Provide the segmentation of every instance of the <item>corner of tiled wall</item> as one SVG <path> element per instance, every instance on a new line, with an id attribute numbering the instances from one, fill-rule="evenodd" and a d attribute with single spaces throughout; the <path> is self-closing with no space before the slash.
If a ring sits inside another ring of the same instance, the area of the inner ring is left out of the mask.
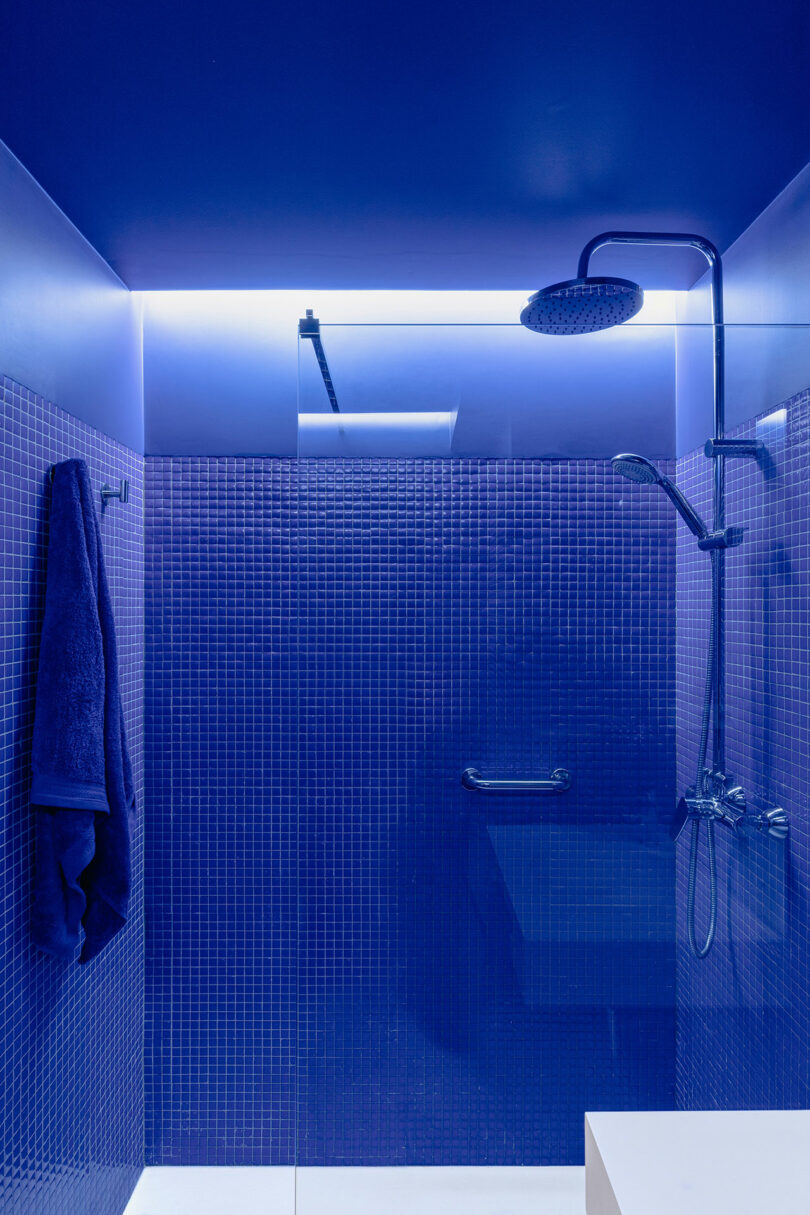
<path id="1" fill-rule="evenodd" d="M 686 832 L 678 844 L 677 1101 L 682 1108 L 803 1108 L 810 1104 L 810 1001 L 807 984 L 810 865 L 810 488 L 810 392 L 805 391 L 735 429 L 730 438 L 759 438 L 767 449 L 760 459 L 726 462 L 726 521 L 746 528 L 743 544 L 729 553 L 726 562 L 727 643 L 726 758 L 728 774 L 745 787 L 752 810 L 777 803 L 789 812 L 791 834 L 785 843 L 757 835 L 740 838 L 717 829 L 719 920 L 715 945 L 705 961 L 696 960 L 688 949 L 685 920 L 689 843 Z M 692 784 L 708 631 L 708 560 L 679 527 L 677 591 L 678 779 L 681 790 Z M 700 510 L 710 514 L 711 463 L 697 450 L 678 461 L 678 482 Z M 707 923 L 706 855 L 700 854 L 697 925 Z"/>
<path id="2" fill-rule="evenodd" d="M 9 379 L 1 380 L 0 511 L 3 539 L 2 602 L 2 726 L 0 852 L 5 894 L 0 907 L 0 1006 L 3 1010 L 3 1033 L 0 1042 L 0 1089 L 3 1115 L 0 1160 L 0 1207 L 5 1215 L 114 1215 L 122 1211 L 143 1165 L 143 593 L 143 458 Z M 47 471 L 51 464 L 71 456 L 87 460 L 94 486 L 127 478 L 131 484 L 128 504 L 113 502 L 102 512 L 101 529 L 117 629 L 122 696 L 139 806 L 133 861 L 134 890 L 129 924 L 96 961 L 84 966 L 56 961 L 33 948 L 29 933 L 32 820 L 29 802 L 29 757 L 46 561 Z"/>

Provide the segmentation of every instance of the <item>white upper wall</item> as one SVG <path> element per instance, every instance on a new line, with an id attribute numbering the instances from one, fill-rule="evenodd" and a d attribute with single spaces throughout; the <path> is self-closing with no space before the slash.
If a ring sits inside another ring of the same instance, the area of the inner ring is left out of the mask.
<path id="1" fill-rule="evenodd" d="M 650 292 L 637 319 L 618 329 L 581 337 L 549 337 L 531 333 L 518 324 L 521 292 L 349 292 L 323 291 L 219 292 L 143 292 L 146 423 L 146 451 L 151 454 L 336 454 L 510 456 L 608 456 L 628 445 L 656 458 L 674 453 L 675 373 L 675 293 Z M 298 413 L 330 413 L 311 343 L 297 340 L 297 321 L 309 307 L 321 320 L 323 342 L 341 409 L 368 417 L 369 429 L 361 445 L 356 426 L 343 439 L 319 429 L 299 448 Z M 434 413 L 420 436 L 417 418 L 402 419 L 402 428 L 388 424 L 390 415 Z M 455 412 L 455 427 L 436 426 L 435 413 Z"/>
<path id="2" fill-rule="evenodd" d="M 140 321 L 134 297 L 2 142 L 0 146 L 0 372 L 55 403 L 78 418 L 139 452 L 143 450 L 143 406 Z"/>
<path id="3" fill-rule="evenodd" d="M 726 328 L 726 429 L 768 410 L 810 385 L 810 164 L 782 192 L 724 254 L 724 297 Z M 684 329 L 678 336 L 678 454 L 683 454 L 702 444 L 712 429 L 711 336 L 707 329 Z M 685 296 L 678 320 L 694 323 L 706 322 L 709 316 L 709 282 L 706 276 Z"/>

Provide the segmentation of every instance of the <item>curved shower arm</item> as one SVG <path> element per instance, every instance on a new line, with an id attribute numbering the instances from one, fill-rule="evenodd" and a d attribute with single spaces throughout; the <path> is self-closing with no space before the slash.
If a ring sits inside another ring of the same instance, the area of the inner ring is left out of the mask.
<path id="1" fill-rule="evenodd" d="M 714 398 L 713 403 L 714 441 L 724 438 L 725 416 L 724 389 L 724 331 L 722 258 L 716 246 L 706 238 L 692 233 L 647 232 L 611 230 L 597 235 L 587 242 L 580 255 L 578 266 L 578 278 L 587 278 L 591 256 L 596 250 L 608 244 L 623 244 L 691 247 L 702 253 L 710 266 L 712 289 L 712 321 L 714 333 Z M 723 509 L 723 461 L 721 457 L 715 464 L 715 529 L 724 526 Z"/>
<path id="2" fill-rule="evenodd" d="M 709 264 L 712 276 L 712 302 L 713 324 L 720 326 L 723 322 L 722 261 L 720 253 L 713 243 L 700 235 L 687 233 L 643 232 L 629 231 L 606 231 L 592 238 L 584 247 L 580 255 L 578 266 L 578 278 L 584 278 L 588 276 L 590 258 L 596 250 L 610 244 L 626 244 L 693 247 L 701 252 Z"/>
<path id="3" fill-rule="evenodd" d="M 713 363 L 713 401 L 714 443 L 724 438 L 725 418 L 723 280 L 721 255 L 715 245 L 706 238 L 696 234 L 680 233 L 624 231 L 606 231 L 594 237 L 584 247 L 579 259 L 578 278 L 587 278 L 590 258 L 597 249 L 609 244 L 624 244 L 691 247 L 702 253 L 710 266 L 712 290 Z M 713 666 L 713 764 L 721 772 L 724 766 L 725 660 L 723 594 L 723 550 L 716 554 L 717 573 L 716 577 L 717 591 L 713 596 L 716 633 L 717 638 Z M 713 505 L 714 533 L 721 534 L 725 526 L 724 457 L 719 450 L 713 468 Z"/>

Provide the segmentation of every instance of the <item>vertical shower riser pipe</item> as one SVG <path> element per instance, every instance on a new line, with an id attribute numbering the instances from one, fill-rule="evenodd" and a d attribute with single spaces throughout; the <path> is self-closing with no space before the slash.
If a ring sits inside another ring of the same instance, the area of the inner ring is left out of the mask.
<path id="1" fill-rule="evenodd" d="M 725 438 L 724 329 L 722 263 L 719 251 L 710 241 L 696 234 L 610 231 L 596 236 L 585 245 L 579 259 L 578 278 L 588 277 L 590 257 L 598 249 L 609 244 L 627 244 L 692 247 L 702 253 L 709 265 L 711 277 L 713 344 L 713 439 L 718 440 Z M 715 634 L 712 763 L 714 771 L 723 772 L 725 763 L 725 640 L 724 633 L 725 569 L 725 553 L 721 549 L 716 553 L 718 589 L 713 608 Z M 713 484 L 713 524 L 716 532 L 725 528 L 725 458 L 719 452 L 714 459 Z"/>

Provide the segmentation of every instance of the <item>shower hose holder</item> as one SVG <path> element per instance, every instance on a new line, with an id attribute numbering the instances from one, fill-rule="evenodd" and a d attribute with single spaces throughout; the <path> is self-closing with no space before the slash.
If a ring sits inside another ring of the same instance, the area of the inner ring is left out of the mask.
<path id="1" fill-rule="evenodd" d="M 744 528 L 737 526 L 731 526 L 716 531 L 710 532 L 698 540 L 698 548 L 704 551 L 709 551 L 713 549 L 725 549 L 739 546 L 744 541 Z"/>
<path id="2" fill-rule="evenodd" d="M 695 790 L 689 790 L 680 802 L 676 814 L 673 832 L 676 838 L 691 819 L 722 823 L 736 833 L 741 835 L 753 830 L 763 833 L 774 839 L 783 840 L 789 835 L 789 820 L 785 810 L 778 806 L 767 807 L 757 811 L 749 811 L 745 792 L 742 786 L 735 784 L 722 773 L 707 770 L 703 791 L 699 796 Z"/>

